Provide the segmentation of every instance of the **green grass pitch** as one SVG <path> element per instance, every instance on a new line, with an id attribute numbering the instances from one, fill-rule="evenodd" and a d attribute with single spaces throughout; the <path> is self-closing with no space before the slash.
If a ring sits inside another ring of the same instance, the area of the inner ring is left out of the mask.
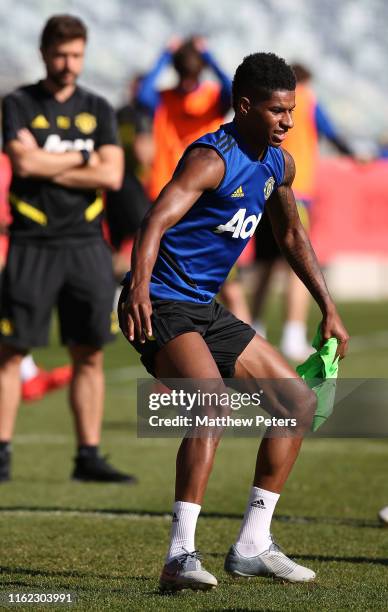
<path id="1" fill-rule="evenodd" d="M 221 443 L 198 525 L 197 544 L 204 556 L 206 568 L 219 578 L 219 589 L 206 593 L 185 592 L 174 596 L 162 596 L 157 591 L 158 578 L 168 539 L 174 475 L 174 463 L 178 440 L 136 439 L 136 376 L 143 376 L 136 355 L 121 338 L 106 350 L 107 395 L 102 450 L 110 454 L 115 466 L 138 474 L 139 484 L 133 487 L 74 483 L 69 480 L 74 449 L 74 439 L 64 391 L 53 393 L 40 402 L 21 405 L 14 444 L 14 481 L 0 486 L 0 610 L 17 608 L 6 604 L 6 594 L 19 592 L 71 592 L 76 596 L 75 610 L 261 610 L 265 611 L 306 610 L 388 610 L 388 531 L 380 527 L 376 517 L 377 510 L 388 503 L 387 471 L 388 467 L 388 443 L 384 440 L 307 440 L 277 508 L 273 528 L 274 536 L 288 554 L 317 571 L 316 583 L 309 585 L 288 585 L 265 579 L 233 581 L 222 570 L 224 555 L 237 534 L 252 476 L 256 447 L 253 439 L 226 439 Z M 388 348 L 381 339 L 387 334 L 387 303 L 369 304 L 352 303 L 341 305 L 341 312 L 351 334 L 355 336 L 354 348 L 341 366 L 341 377 L 386 377 L 388 370 Z M 66 355 L 54 340 L 52 348 L 34 353 L 38 362 L 50 367 L 66 362 Z M 279 304 L 271 308 L 270 337 L 276 342 L 279 336 Z M 23 605 L 16 609 L 62 609 L 66 606 Z M 314 310 L 311 317 L 312 330 L 319 319 Z"/>

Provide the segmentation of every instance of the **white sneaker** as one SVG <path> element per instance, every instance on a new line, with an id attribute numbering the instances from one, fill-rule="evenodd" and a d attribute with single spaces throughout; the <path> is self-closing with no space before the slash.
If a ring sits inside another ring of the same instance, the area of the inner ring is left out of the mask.
<path id="1" fill-rule="evenodd" d="M 315 572 L 303 566 L 299 565 L 285 555 L 274 542 L 270 545 L 269 549 L 254 557 L 244 557 L 239 553 L 234 545 L 231 547 L 225 560 L 224 569 L 234 577 L 250 577 L 257 576 L 272 577 L 289 581 L 294 583 L 303 582 L 310 582 L 314 580 L 316 576 Z"/>
<path id="2" fill-rule="evenodd" d="M 378 517 L 382 523 L 388 526 L 388 506 L 386 506 L 381 509 L 378 514 Z"/>
<path id="3" fill-rule="evenodd" d="M 282 336 L 280 344 L 280 349 L 285 357 L 293 361 L 301 363 L 306 360 L 308 356 L 314 352 L 314 349 L 308 344 L 306 334 L 306 325 L 298 321 L 289 321 L 284 324 Z"/>
<path id="4" fill-rule="evenodd" d="M 294 341 L 293 343 L 286 341 L 282 340 L 280 346 L 280 350 L 287 359 L 300 363 L 304 362 L 315 350 L 307 343 L 307 341 L 295 343 Z"/>
<path id="5" fill-rule="evenodd" d="M 185 548 L 184 551 L 180 556 L 174 558 L 163 567 L 159 585 L 161 591 L 176 591 L 184 589 L 201 590 L 208 590 L 216 587 L 218 583 L 216 578 L 211 574 L 202 568 L 199 551 L 188 552 Z"/>

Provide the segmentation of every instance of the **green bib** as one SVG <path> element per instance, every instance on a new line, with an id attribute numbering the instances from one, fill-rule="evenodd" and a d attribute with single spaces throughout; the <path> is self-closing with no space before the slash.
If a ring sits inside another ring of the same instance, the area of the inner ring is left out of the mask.
<path id="1" fill-rule="evenodd" d="M 330 338 L 321 346 L 322 339 L 319 325 L 318 329 L 313 340 L 312 345 L 317 351 L 309 356 L 307 360 L 296 368 L 297 373 L 316 394 L 317 398 L 317 406 L 312 425 L 312 431 L 316 431 L 328 418 L 333 412 L 339 364 L 339 357 L 335 358 L 338 342 L 337 338 Z"/>

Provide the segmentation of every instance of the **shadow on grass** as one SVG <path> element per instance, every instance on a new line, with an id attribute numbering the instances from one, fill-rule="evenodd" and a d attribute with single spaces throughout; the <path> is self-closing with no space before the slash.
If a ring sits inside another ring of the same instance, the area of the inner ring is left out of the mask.
<path id="1" fill-rule="evenodd" d="M 345 562 L 357 564 L 367 564 L 388 566 L 388 558 L 374 558 L 359 556 L 353 556 L 349 557 L 343 556 L 317 555 L 294 555 L 294 558 L 304 561 L 308 561 L 337 562 Z"/>
<path id="2" fill-rule="evenodd" d="M 55 579 L 55 592 L 66 592 L 74 594 L 74 603 L 82 603 L 81 594 L 88 595 L 107 597 L 118 595 L 122 597 L 126 595 L 131 596 L 132 590 L 129 584 L 136 582 L 144 585 L 146 589 L 142 595 L 156 595 L 159 591 L 154 588 L 155 577 L 127 575 L 117 576 L 109 574 L 91 573 L 69 570 L 59 571 L 21 567 L 0 566 L 0 572 L 2 576 L 2 588 L 3 594 L 17 590 L 21 592 L 40 592 L 45 589 L 53 591 L 53 579 Z M 112 587 L 112 581 L 115 581 L 116 585 Z M 0 610 L 2 601 L 0 593 Z M 17 576 L 25 577 L 17 580 Z M 75 585 L 73 579 L 78 580 Z M 96 584 L 96 580 L 102 581 Z"/>
<path id="3" fill-rule="evenodd" d="M 21 575 L 27 575 L 33 577 L 56 578 L 56 577 L 67 578 L 87 579 L 116 580 L 127 580 L 145 582 L 151 580 L 151 577 L 144 576 L 120 575 L 120 576 L 102 573 L 85 572 L 74 570 L 51 570 L 21 567 L 17 566 L 13 567 L 0 565 L 0 572 L 3 577 L 7 575 L 11 576 L 16 574 Z M 9 582 L 8 585 L 14 584 L 23 585 L 21 581 Z M 29 582 L 25 584 L 28 586 Z"/>
<path id="4" fill-rule="evenodd" d="M 287 554 L 292 558 L 301 561 L 309 561 L 332 562 L 342 562 L 358 564 L 367 564 L 388 566 L 388 558 L 375 558 L 359 556 L 348 556 L 350 557 L 343 556 L 321 555 L 316 555 L 312 554 L 308 555 L 298 554 L 294 554 L 288 551 Z M 218 553 L 206 552 L 206 557 L 219 558 L 225 558 L 225 553 Z"/>
<path id="5" fill-rule="evenodd" d="M 137 431 L 137 424 L 136 422 L 124 421 L 104 421 L 103 423 L 103 427 L 104 431 Z"/>
<path id="6" fill-rule="evenodd" d="M 50 514 L 54 513 L 63 514 L 78 514 L 102 516 L 109 515 L 128 517 L 161 518 L 165 519 L 171 516 L 170 512 L 110 508 L 94 509 L 71 507 L 49 506 L 51 507 L 37 506 L 2 506 L 0 509 L 0 514 L 13 512 L 18 513 L 23 513 Z M 370 519 L 352 518 L 303 516 L 279 515 L 275 515 L 274 520 L 280 522 L 294 524 L 315 524 L 334 525 L 361 528 L 376 528 L 380 529 L 384 527 L 378 520 Z M 243 515 L 236 513 L 202 512 L 200 518 L 209 519 L 222 519 L 241 520 Z"/>

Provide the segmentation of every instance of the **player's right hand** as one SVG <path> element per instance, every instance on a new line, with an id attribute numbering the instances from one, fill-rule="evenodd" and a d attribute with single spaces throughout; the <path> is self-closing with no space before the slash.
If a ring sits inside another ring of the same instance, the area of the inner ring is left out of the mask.
<path id="1" fill-rule="evenodd" d="M 90 157 L 87 165 L 90 167 L 96 167 L 101 163 L 101 159 L 98 153 L 99 152 L 93 151 L 90 153 Z"/>
<path id="2" fill-rule="evenodd" d="M 124 328 L 124 333 L 130 342 L 137 340 L 144 344 L 147 338 L 152 337 L 152 326 L 151 321 L 152 307 L 148 292 L 135 288 L 129 292 L 127 299 L 122 303 Z"/>
<path id="3" fill-rule="evenodd" d="M 335 357 L 336 359 L 337 355 L 340 359 L 343 359 L 347 353 L 349 340 L 349 335 L 340 317 L 335 308 L 325 313 L 321 324 L 322 342 L 323 343 L 332 337 L 338 338 L 338 345 Z"/>

